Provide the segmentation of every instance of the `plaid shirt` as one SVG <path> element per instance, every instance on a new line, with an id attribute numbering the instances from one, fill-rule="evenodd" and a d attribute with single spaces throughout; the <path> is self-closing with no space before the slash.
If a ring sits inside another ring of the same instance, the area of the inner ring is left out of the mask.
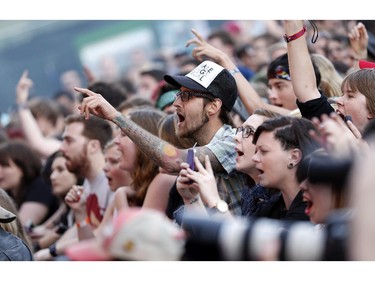
<path id="1" fill-rule="evenodd" d="M 246 183 L 246 175 L 240 172 L 235 169 L 236 161 L 235 141 L 234 140 L 235 131 L 230 125 L 223 125 L 214 136 L 210 143 L 206 145 L 216 157 L 226 171 L 226 173 L 215 173 L 218 190 L 220 198 L 228 203 L 229 209 L 233 215 L 238 216 L 242 215 L 241 208 L 241 197 L 242 191 Z"/>

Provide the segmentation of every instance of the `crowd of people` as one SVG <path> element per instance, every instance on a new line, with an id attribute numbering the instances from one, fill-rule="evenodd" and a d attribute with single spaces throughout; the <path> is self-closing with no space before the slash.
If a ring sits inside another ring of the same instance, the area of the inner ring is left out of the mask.
<path id="1" fill-rule="evenodd" d="M 51 98 L 29 97 L 33 82 L 25 69 L 15 87 L 16 108 L 9 123 L 1 129 L 0 158 L 0 260 L 29 261 L 157 260 L 168 261 L 239 260 L 271 261 L 284 260 L 341 260 L 350 261 L 375 260 L 374 225 L 371 217 L 375 192 L 373 182 L 375 111 L 375 24 L 371 21 L 335 21 L 265 20 L 261 32 L 251 32 L 255 25 L 232 22 L 206 36 L 193 29 L 191 39 L 180 44 L 192 47 L 192 53 L 177 54 L 169 61 L 148 61 L 147 65 L 129 70 L 122 78 L 115 81 L 103 80 L 84 67 L 87 84 L 81 82 L 64 91 L 59 89 Z M 302 225 L 304 231 L 295 230 Z"/>

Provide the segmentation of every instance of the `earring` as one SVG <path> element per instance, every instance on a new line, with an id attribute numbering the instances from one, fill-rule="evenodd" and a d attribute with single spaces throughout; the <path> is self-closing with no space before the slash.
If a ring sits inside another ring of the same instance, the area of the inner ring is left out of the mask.
<path id="1" fill-rule="evenodd" d="M 287 167 L 289 168 L 287 169 L 292 169 L 294 167 L 293 163 L 288 163 Z"/>

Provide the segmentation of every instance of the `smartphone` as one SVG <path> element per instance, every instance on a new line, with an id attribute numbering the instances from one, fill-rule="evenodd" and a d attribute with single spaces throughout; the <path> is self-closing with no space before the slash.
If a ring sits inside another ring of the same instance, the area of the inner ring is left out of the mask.
<path id="1" fill-rule="evenodd" d="M 194 159 L 195 150 L 194 148 L 190 148 L 189 150 L 188 148 L 187 164 L 188 162 L 190 169 L 195 170 L 195 166 Z"/>
<path id="2" fill-rule="evenodd" d="M 195 170 L 194 156 L 196 151 L 195 150 L 195 146 L 198 144 L 196 143 L 195 143 L 192 148 L 188 149 L 187 163 L 189 164 L 190 169 Z"/>
<path id="3" fill-rule="evenodd" d="M 196 152 L 195 150 L 196 142 L 193 147 L 189 149 L 188 150 L 187 163 L 189 164 L 189 168 L 193 170 L 195 170 L 195 165 L 194 160 L 195 152 Z M 192 184 L 193 182 L 194 181 L 190 181 L 186 184 Z"/>

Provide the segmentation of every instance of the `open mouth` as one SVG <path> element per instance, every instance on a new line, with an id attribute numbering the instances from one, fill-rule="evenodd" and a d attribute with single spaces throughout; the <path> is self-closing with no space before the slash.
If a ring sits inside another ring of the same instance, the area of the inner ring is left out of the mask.
<path id="1" fill-rule="evenodd" d="M 283 107 L 283 104 L 272 102 L 271 101 L 272 105 L 279 107 Z"/>
<path id="2" fill-rule="evenodd" d="M 237 149 L 236 150 L 238 156 L 242 156 L 245 154 L 243 152 Z"/>
<path id="3" fill-rule="evenodd" d="M 178 113 L 177 112 L 178 121 L 178 125 L 179 125 L 185 121 L 185 118 L 182 114 Z"/>
<path id="4" fill-rule="evenodd" d="M 307 198 L 308 197 L 303 196 L 303 202 L 307 203 L 306 204 L 305 213 L 307 216 L 310 216 L 312 207 L 313 206 L 313 202 Z"/>
<path id="5" fill-rule="evenodd" d="M 255 168 L 257 180 L 258 181 L 256 182 L 261 184 L 262 181 L 262 184 L 266 184 L 264 182 L 265 179 L 263 175 L 264 173 L 264 171 L 260 169 L 256 168 Z"/>
<path id="6" fill-rule="evenodd" d="M 305 213 L 308 217 L 309 215 L 310 217 L 311 211 L 313 204 L 311 201 L 306 201 L 306 206 Z"/>
<path id="7" fill-rule="evenodd" d="M 256 168 L 256 169 L 258 172 L 258 176 L 260 176 L 264 174 L 264 171 L 260 169 Z"/>
<path id="8" fill-rule="evenodd" d="M 346 116 L 342 113 L 340 111 L 336 110 L 337 115 L 345 122 L 346 120 Z"/>

